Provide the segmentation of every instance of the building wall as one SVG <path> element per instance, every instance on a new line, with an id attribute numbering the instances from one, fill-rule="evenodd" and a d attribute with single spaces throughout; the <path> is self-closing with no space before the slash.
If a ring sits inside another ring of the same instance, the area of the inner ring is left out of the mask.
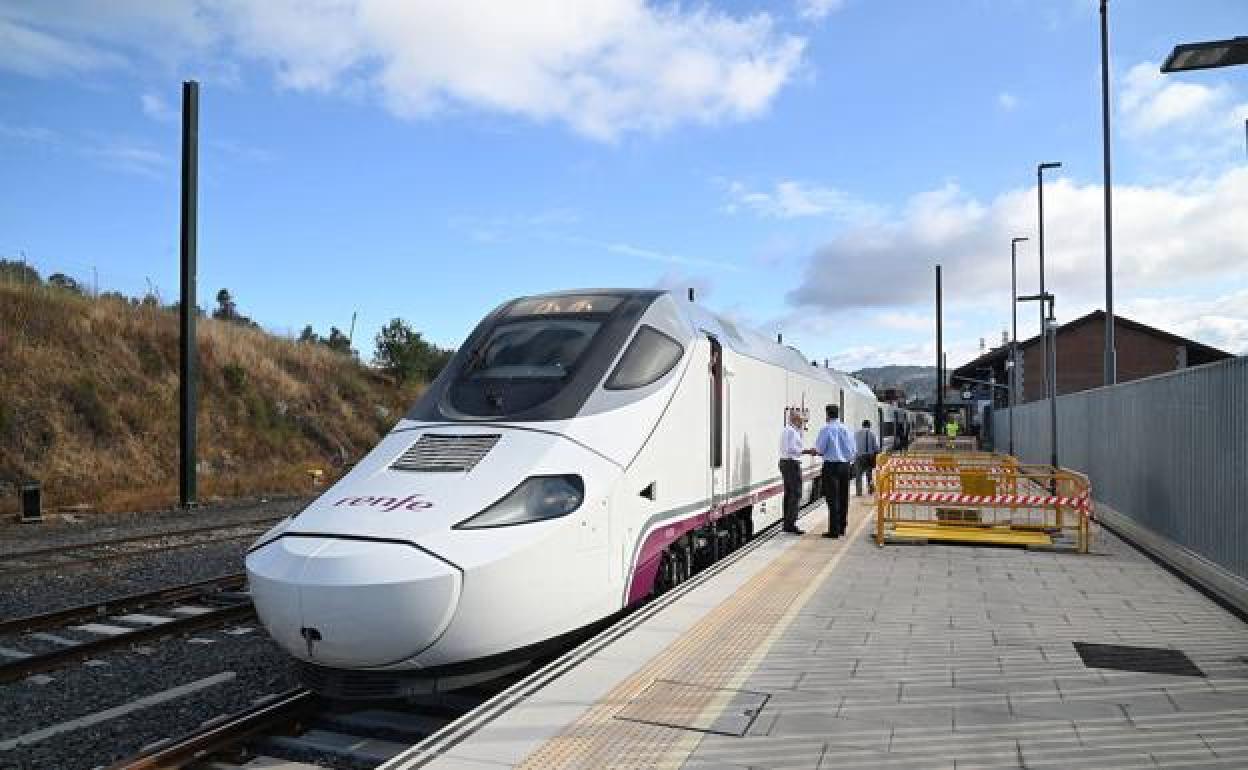
<path id="1" fill-rule="evenodd" d="M 1094 320 L 1059 332 L 1057 343 L 1057 374 L 1059 395 L 1077 392 L 1103 385 L 1104 337 L 1104 321 Z M 1115 329 L 1115 341 L 1119 382 L 1126 382 L 1185 367 L 1185 347 L 1147 333 L 1118 324 Z M 1043 356 L 1039 340 L 1020 346 L 1023 358 L 1023 403 L 1042 398 Z"/>

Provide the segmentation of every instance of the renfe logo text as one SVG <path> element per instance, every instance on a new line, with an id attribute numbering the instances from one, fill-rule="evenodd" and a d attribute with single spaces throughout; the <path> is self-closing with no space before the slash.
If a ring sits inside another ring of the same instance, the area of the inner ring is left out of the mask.
<path id="1" fill-rule="evenodd" d="M 402 508 L 412 511 L 432 508 L 434 503 L 420 499 L 423 495 L 415 494 L 401 499 L 392 497 L 376 496 L 346 497 L 337 501 L 333 506 L 356 506 L 379 507 L 387 513 Z"/>

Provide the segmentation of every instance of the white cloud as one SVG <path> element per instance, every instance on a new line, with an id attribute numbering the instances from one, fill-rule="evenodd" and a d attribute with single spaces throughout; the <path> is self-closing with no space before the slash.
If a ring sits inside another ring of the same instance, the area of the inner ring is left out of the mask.
<path id="1" fill-rule="evenodd" d="M 56 74 L 81 72 L 120 65 L 122 61 L 120 57 L 87 44 L 70 42 L 28 26 L 7 19 L 0 15 L 0 69 L 7 69 L 21 74 L 40 77 Z"/>
<path id="2" fill-rule="evenodd" d="M 1118 103 L 1118 110 L 1128 131 L 1141 134 L 1153 132 L 1182 123 L 1190 125 L 1197 121 L 1206 120 L 1216 111 L 1228 106 L 1230 91 L 1225 85 L 1211 86 L 1181 81 L 1173 75 L 1163 75 L 1155 63 L 1143 62 L 1132 67 L 1124 77 Z"/>
<path id="3" fill-rule="evenodd" d="M 141 93 L 140 99 L 143 112 L 149 117 L 160 122 L 170 123 L 176 121 L 179 117 L 179 112 L 171 107 L 160 95 L 152 92 Z"/>
<path id="4" fill-rule="evenodd" d="M 844 5 L 845 0 L 798 0 L 798 13 L 801 18 L 813 21 L 820 21 L 832 13 L 841 9 Z"/>
<path id="5" fill-rule="evenodd" d="M 1117 307 L 1115 313 L 1238 355 L 1248 355 L 1248 288 L 1209 298 L 1190 296 L 1147 297 L 1130 300 Z"/>
<path id="6" fill-rule="evenodd" d="M 825 216 L 852 222 L 878 219 L 882 214 L 882 208 L 858 200 L 842 190 L 790 180 L 776 182 L 771 191 L 750 190 L 745 184 L 738 181 L 726 182 L 726 188 L 731 201 L 724 207 L 730 214 L 745 208 L 765 218 L 788 219 L 806 217 Z"/>
<path id="7" fill-rule="evenodd" d="M 872 323 L 887 329 L 912 332 L 928 332 L 934 330 L 934 315 L 911 312 L 883 312 L 878 314 L 872 319 Z M 951 320 L 946 320 L 945 327 L 951 327 L 956 324 Z"/>
<path id="8" fill-rule="evenodd" d="M 135 1 L 68 0 L 68 6 L 27 2 L 0 12 L 7 38 L 27 40 L 20 55 L 0 53 L 0 66 L 43 75 L 105 66 L 127 53 L 126 61 L 140 60 L 149 40 L 165 56 L 176 55 L 178 44 L 206 63 L 231 55 L 272 64 L 280 84 L 290 89 L 374 96 L 397 115 L 414 118 L 465 107 L 519 116 L 536 121 L 559 121 L 588 137 L 609 142 L 628 132 L 656 133 L 686 123 L 711 124 L 760 116 L 801 65 L 806 41 L 780 32 L 770 14 L 735 15 L 706 6 L 655 5 L 639 0 L 535 0 L 521 4 L 466 0 L 451 4 L 399 2 L 395 0 L 232 0 L 155 3 Z"/>
<path id="9" fill-rule="evenodd" d="M 1036 193 L 1034 187 L 1007 192 L 983 203 L 952 185 L 913 196 L 901 216 L 869 228 L 855 228 L 836 237 L 812 254 L 802 283 L 787 296 L 791 303 L 832 312 L 861 307 L 899 307 L 930 300 L 934 264 L 943 264 L 946 303 L 969 305 L 997 304 L 1003 290 L 1008 298 L 1010 238 L 1020 234 L 1033 238 L 1019 253 L 1019 289 L 1029 291 L 1035 280 Z M 1114 244 L 1116 285 L 1127 290 L 1169 286 L 1177 281 L 1239 274 L 1248 254 L 1248 168 L 1231 168 L 1220 175 L 1157 186 L 1114 186 Z M 1063 178 L 1047 183 L 1045 188 L 1047 277 L 1061 308 L 1096 299 L 1102 289 L 1103 240 L 1102 193 L 1099 185 L 1079 185 Z"/>
<path id="10" fill-rule="evenodd" d="M 0 121 L 0 137 L 36 143 L 56 143 L 59 139 L 59 134 L 45 127 L 32 125 L 14 125 Z"/>
<path id="11" fill-rule="evenodd" d="M 741 268 L 731 263 L 698 257 L 694 257 L 642 247 L 622 242 L 602 242 L 583 239 L 575 239 L 588 244 L 595 245 L 617 255 L 634 257 L 659 262 L 664 262 L 692 267 L 701 267 L 724 271 L 739 272 Z"/>
<path id="12" fill-rule="evenodd" d="M 163 153 L 145 146 L 118 141 L 82 149 L 84 154 L 116 170 L 153 178 L 162 178 L 168 175 L 172 167 L 172 162 Z"/>
<path id="13" fill-rule="evenodd" d="M 1010 112 L 1015 110 L 1019 104 L 1019 100 L 1017 96 L 1007 91 L 1002 91 L 997 96 L 997 101 L 998 105 L 1003 111 Z"/>

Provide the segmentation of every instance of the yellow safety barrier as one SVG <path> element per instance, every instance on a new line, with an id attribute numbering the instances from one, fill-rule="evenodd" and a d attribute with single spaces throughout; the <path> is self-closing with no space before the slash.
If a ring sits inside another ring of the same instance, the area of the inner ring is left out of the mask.
<path id="1" fill-rule="evenodd" d="M 1090 486 L 1087 477 L 1075 472 L 1043 465 L 1023 465 L 1011 456 L 985 452 L 944 454 L 927 451 L 884 454 L 876 470 L 876 544 L 892 541 L 939 540 L 1073 548 L 1082 554 L 1088 551 L 1088 524 L 1091 507 Z"/>
<path id="2" fill-rule="evenodd" d="M 939 450 L 963 452 L 973 452 L 978 450 L 978 443 L 975 437 L 951 437 L 936 435 L 916 437 L 909 448 L 914 451 L 935 451 Z"/>

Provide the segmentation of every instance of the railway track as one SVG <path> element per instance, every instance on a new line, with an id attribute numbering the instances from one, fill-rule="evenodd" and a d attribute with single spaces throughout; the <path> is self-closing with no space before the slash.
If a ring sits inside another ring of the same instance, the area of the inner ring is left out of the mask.
<path id="1" fill-rule="evenodd" d="M 81 566 L 152 553 L 174 551 L 208 544 L 253 538 L 261 534 L 284 517 L 276 517 L 229 524 L 189 528 L 81 543 L 0 554 L 0 578 L 13 575 L 28 574 Z"/>
<path id="2" fill-rule="evenodd" d="M 107 770 L 166 770 L 172 768 L 195 768 L 199 770 L 242 770 L 253 767 L 280 767 L 298 770 L 374 768 L 404 751 L 415 751 L 421 758 L 437 756 L 446 744 L 455 742 L 460 732 L 476 730 L 630 631 L 780 532 L 774 524 L 727 556 L 703 569 L 681 584 L 629 612 L 592 637 L 500 679 L 471 688 L 405 701 L 402 705 L 331 702 L 304 688 L 287 691 L 239 712 L 213 720 L 185 736 L 166 740 L 112 766 Z M 818 506 L 818 501 L 807 505 L 804 512 Z"/>
<path id="3" fill-rule="evenodd" d="M 0 621 L 0 683 L 12 682 L 111 650 L 163 637 L 188 633 L 247 620 L 255 615 L 249 596 L 241 592 L 246 580 L 245 574 L 237 573 L 211 579 L 59 610 L 44 614 Z"/>
<path id="4" fill-rule="evenodd" d="M 209 768 L 216 770 L 261 766 L 284 767 L 303 770 L 375 767 L 413 746 L 484 703 L 517 680 L 525 671 L 489 684 L 458 691 L 406 700 L 400 704 L 347 704 L 325 700 L 309 690 L 297 688 L 272 696 L 245 710 L 208 722 L 191 734 L 150 747 L 140 755 L 111 765 L 109 770 L 162 770 L 170 768 Z"/>

